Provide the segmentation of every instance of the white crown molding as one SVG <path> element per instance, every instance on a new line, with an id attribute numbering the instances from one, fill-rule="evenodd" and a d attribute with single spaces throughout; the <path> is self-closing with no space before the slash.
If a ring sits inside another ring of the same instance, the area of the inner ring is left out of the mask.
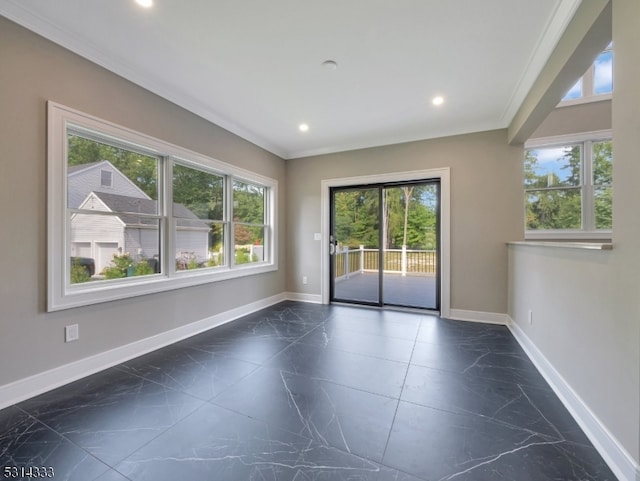
<path id="1" fill-rule="evenodd" d="M 491 122 L 479 122 L 472 125 L 468 125 L 464 128 L 445 130 L 440 130 L 426 129 L 418 134 L 400 135 L 396 134 L 392 135 L 384 135 L 377 137 L 375 142 L 364 140 L 335 145 L 328 145 L 323 147 L 301 150 L 295 150 L 288 153 L 287 160 L 291 160 L 309 157 L 371 148 L 386 147 L 392 145 L 403 144 L 438 139 L 460 135 L 471 134 L 503 129 L 507 128 L 507 124 L 500 122 Z"/>
<path id="2" fill-rule="evenodd" d="M 583 0 L 561 0 L 557 6 L 550 19 L 545 30 L 541 34 L 534 50 L 521 77 L 518 82 L 509 100 L 501 117 L 504 125 L 509 125 L 517 112 L 557 44 L 581 3 Z"/>
<path id="3" fill-rule="evenodd" d="M 546 57 L 552 50 L 581 0 L 561 0 L 550 19 L 546 29 L 538 40 L 535 52 L 531 57 L 505 112 L 499 120 L 475 122 L 472 124 L 445 129 L 435 125 L 424 127 L 409 133 L 403 131 L 384 134 L 368 139 L 358 139 L 341 143 L 322 142 L 320 146 L 309 148 L 288 148 L 241 125 L 202 102 L 178 86 L 170 85 L 160 78 L 141 71 L 136 65 L 126 61 L 121 57 L 108 54 L 96 44 L 85 40 L 36 13 L 18 0 L 4 0 L 0 5 L 0 14 L 34 32 L 84 58 L 179 106 L 284 159 L 292 159 L 374 147 L 412 142 L 477 132 L 506 128 L 546 60 Z"/>
<path id="4" fill-rule="evenodd" d="M 166 85 L 154 77 L 141 73 L 134 67 L 121 60 L 105 54 L 96 46 L 85 40 L 79 38 L 42 17 L 35 14 L 14 0 L 5 0 L 0 6 L 0 14 L 20 25 L 80 56 L 185 109 L 278 156 L 282 158 L 288 158 L 287 151 L 210 109 L 206 108 L 203 103 L 198 101 L 186 93 Z"/>

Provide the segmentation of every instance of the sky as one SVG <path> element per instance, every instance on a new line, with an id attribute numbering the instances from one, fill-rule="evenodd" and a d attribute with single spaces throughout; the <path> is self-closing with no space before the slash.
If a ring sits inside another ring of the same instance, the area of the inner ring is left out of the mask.
<path id="1" fill-rule="evenodd" d="M 569 164 L 568 162 L 564 157 L 567 147 L 559 147 L 555 148 L 533 149 L 530 151 L 537 159 L 535 171 L 535 175 L 546 175 L 552 173 L 556 174 L 561 182 L 566 180 L 571 173 L 571 169 L 565 169 L 561 168 Z"/>
<path id="2" fill-rule="evenodd" d="M 591 94 L 602 94 L 612 92 L 613 88 L 613 53 L 611 50 L 607 50 L 599 55 L 594 63 L 594 92 Z M 576 83 L 569 91 L 562 100 L 570 100 L 579 98 L 583 96 L 582 87 L 582 77 Z"/>

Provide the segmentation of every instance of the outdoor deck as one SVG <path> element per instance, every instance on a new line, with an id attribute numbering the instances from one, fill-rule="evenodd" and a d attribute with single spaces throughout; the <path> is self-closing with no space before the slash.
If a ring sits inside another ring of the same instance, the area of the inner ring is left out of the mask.
<path id="1" fill-rule="evenodd" d="M 385 304 L 431 309 L 437 309 L 436 296 L 436 276 L 406 275 L 385 273 L 383 279 L 383 292 Z M 360 302 L 378 302 L 378 274 L 370 272 L 354 272 L 349 277 L 336 280 L 334 296 L 336 300 L 350 300 Z"/>

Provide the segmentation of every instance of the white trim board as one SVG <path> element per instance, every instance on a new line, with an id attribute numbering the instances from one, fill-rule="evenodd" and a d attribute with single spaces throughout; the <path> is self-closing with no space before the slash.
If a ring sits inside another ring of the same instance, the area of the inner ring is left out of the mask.
<path id="1" fill-rule="evenodd" d="M 509 317 L 508 327 L 520 345 L 589 439 L 611 469 L 620 481 L 640 481 L 640 466 L 592 411 L 589 407 L 571 387 L 522 329 Z"/>
<path id="2" fill-rule="evenodd" d="M 244 305 L 159 334 L 107 351 L 4 385 L 0 387 L 0 409 L 4 408 L 101 371 L 113 366 L 203 332 L 282 301 L 287 300 L 287 296 L 283 293 Z"/>
<path id="3" fill-rule="evenodd" d="M 442 317 L 450 317 L 450 226 L 451 222 L 450 191 L 450 167 L 444 167 L 431 169 L 380 174 L 330 179 L 322 179 L 321 184 L 321 240 L 321 266 L 321 297 L 323 305 L 329 303 L 329 244 L 330 222 L 330 188 L 354 185 L 379 184 L 419 180 L 439 180 L 440 184 L 440 254 L 441 258 L 440 273 L 440 310 Z"/>
<path id="4" fill-rule="evenodd" d="M 286 299 L 291 301 L 295 301 L 311 303 L 320 304 L 322 303 L 322 299 L 321 295 L 317 294 L 313 294 L 294 292 L 286 292 L 285 295 Z"/>
<path id="5" fill-rule="evenodd" d="M 481 323 L 504 325 L 508 325 L 509 319 L 508 315 L 506 314 L 478 311 L 472 311 L 457 309 L 450 309 L 450 316 L 446 317 L 449 319 Z"/>

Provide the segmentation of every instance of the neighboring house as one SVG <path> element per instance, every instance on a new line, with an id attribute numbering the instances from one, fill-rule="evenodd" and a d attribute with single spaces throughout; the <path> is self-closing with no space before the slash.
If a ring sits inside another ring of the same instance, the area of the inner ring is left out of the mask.
<path id="1" fill-rule="evenodd" d="M 111 263 L 113 255 L 127 252 L 135 259 L 149 259 L 159 256 L 158 250 L 160 230 L 156 219 L 137 216 L 136 213 L 153 215 L 157 213 L 157 201 L 153 200 L 108 161 L 102 161 L 70 167 L 68 175 L 69 194 L 68 203 L 71 208 L 109 212 L 127 212 L 117 216 L 99 216 L 87 214 L 74 214 L 71 225 L 71 256 L 88 257 L 95 259 L 96 274 L 100 272 Z M 188 254 L 201 261 L 206 260 L 208 256 L 209 227 L 188 209 L 180 204 L 174 204 L 173 211 L 175 216 L 181 218 L 177 222 L 176 256 Z"/>
<path id="2" fill-rule="evenodd" d="M 91 192 L 103 192 L 147 199 L 150 199 L 144 192 L 107 160 L 72 166 L 68 167 L 67 177 L 68 187 L 68 208 L 79 208 Z"/>

